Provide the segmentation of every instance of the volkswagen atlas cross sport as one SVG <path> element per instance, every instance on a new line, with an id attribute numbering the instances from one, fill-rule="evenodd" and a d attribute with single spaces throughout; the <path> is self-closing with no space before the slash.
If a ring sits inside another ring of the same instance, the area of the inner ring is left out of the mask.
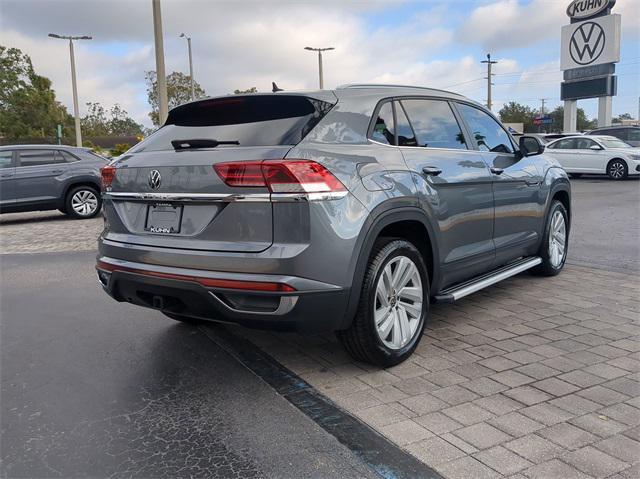
<path id="1" fill-rule="evenodd" d="M 559 163 L 542 154 L 544 147 L 534 137 L 523 137 L 517 145 L 490 111 L 460 95 L 429 88 L 350 84 L 332 91 L 261 94 L 209 98 L 173 108 L 163 127 L 102 170 L 105 228 L 100 238 L 96 270 L 105 291 L 117 300 L 155 309 L 178 321 L 213 320 L 281 330 L 334 331 L 354 358 L 383 366 L 395 365 L 408 357 L 419 343 L 432 301 L 451 302 L 527 269 L 542 275 L 557 275 L 565 263 L 570 223 L 570 183 Z"/>

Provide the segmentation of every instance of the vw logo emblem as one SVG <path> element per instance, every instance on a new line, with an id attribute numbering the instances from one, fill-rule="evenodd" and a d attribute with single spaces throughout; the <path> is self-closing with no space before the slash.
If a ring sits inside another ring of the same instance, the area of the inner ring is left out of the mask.
<path id="1" fill-rule="evenodd" d="M 148 183 L 150 187 L 150 188 L 155 190 L 159 188 L 161 184 L 161 180 L 162 180 L 160 173 L 158 170 L 152 170 L 149 174 L 148 179 Z"/>
<path id="2" fill-rule="evenodd" d="M 569 48 L 570 55 L 574 62 L 581 65 L 588 65 L 595 61 L 603 52 L 605 45 L 605 34 L 603 28 L 595 22 L 585 22 L 578 28 L 574 32 L 571 37 Z"/>

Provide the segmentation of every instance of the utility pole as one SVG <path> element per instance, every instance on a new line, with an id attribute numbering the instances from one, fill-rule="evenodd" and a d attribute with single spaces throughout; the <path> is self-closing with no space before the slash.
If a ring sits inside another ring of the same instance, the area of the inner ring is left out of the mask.
<path id="1" fill-rule="evenodd" d="M 542 98 L 540 99 L 541 103 L 540 115 L 541 119 L 544 117 L 545 113 L 545 103 L 547 99 L 548 98 Z M 542 129 L 542 122 L 539 126 L 539 133 Z"/>
<path id="2" fill-rule="evenodd" d="M 80 121 L 78 99 L 76 74 L 74 48 L 73 43 L 74 40 L 91 40 L 92 36 L 67 36 L 49 33 L 49 37 L 53 38 L 69 40 L 70 56 L 71 69 L 72 89 L 73 98 L 74 116 L 75 127 L 76 145 L 82 148 L 82 139 Z"/>
<path id="3" fill-rule="evenodd" d="M 168 104 L 166 78 L 164 56 L 162 26 L 161 11 L 160 0 L 152 0 L 152 4 L 154 28 L 155 51 L 156 63 L 156 68 L 158 103 L 159 110 L 158 113 L 159 124 L 162 125 L 166 121 L 168 114 Z"/>
<path id="4" fill-rule="evenodd" d="M 492 65 L 499 63 L 496 61 L 492 61 L 490 53 L 487 53 L 487 60 L 481 61 L 481 63 L 486 63 L 487 65 L 487 107 L 490 111 L 492 108 Z"/>
<path id="5" fill-rule="evenodd" d="M 306 46 L 304 50 L 317 51 L 318 53 L 319 76 L 319 87 L 322 91 L 323 87 L 323 74 L 322 53 L 323 51 L 327 51 L 334 50 L 334 48 L 332 47 L 320 48 L 314 48 Z"/>
<path id="6" fill-rule="evenodd" d="M 189 68 L 190 74 L 190 85 L 191 97 L 191 101 L 195 100 L 194 80 L 193 69 L 192 52 L 191 41 L 191 37 L 186 36 L 183 32 L 180 36 L 182 38 L 186 38 L 188 45 Z"/>

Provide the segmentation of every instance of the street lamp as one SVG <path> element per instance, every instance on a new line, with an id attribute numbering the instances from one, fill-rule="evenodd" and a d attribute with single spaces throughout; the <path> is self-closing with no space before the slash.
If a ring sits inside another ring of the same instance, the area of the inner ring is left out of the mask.
<path id="1" fill-rule="evenodd" d="M 75 62 L 73 40 L 91 40 L 92 36 L 67 36 L 49 33 L 48 37 L 60 39 L 69 40 L 70 56 L 71 67 L 72 85 L 75 126 L 76 142 L 77 146 L 82 147 L 82 141 L 78 103 L 78 101 Z"/>
<path id="2" fill-rule="evenodd" d="M 324 51 L 328 51 L 336 49 L 332 47 L 320 48 L 313 48 L 308 46 L 303 49 L 311 51 L 317 51 L 318 53 L 319 76 L 319 88 L 323 90 L 323 73 L 322 56 L 322 52 Z"/>
<path id="3" fill-rule="evenodd" d="M 191 101 L 195 100 L 194 80 L 193 71 L 192 51 L 191 42 L 191 38 L 184 34 L 186 33 L 181 33 L 179 38 L 186 38 L 188 45 L 189 66 L 190 76 Z"/>

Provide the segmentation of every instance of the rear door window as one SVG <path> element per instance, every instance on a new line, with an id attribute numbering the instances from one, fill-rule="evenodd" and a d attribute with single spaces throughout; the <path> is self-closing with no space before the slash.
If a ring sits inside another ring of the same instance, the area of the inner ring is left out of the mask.
<path id="1" fill-rule="evenodd" d="M 33 166 L 38 166 L 52 164 L 61 162 L 58 160 L 54 150 L 38 149 L 36 150 L 19 150 L 20 166 L 24 167 Z"/>
<path id="2" fill-rule="evenodd" d="M 406 113 L 415 133 L 417 142 L 417 146 L 423 147 L 457 149 L 466 149 L 467 147 L 463 133 L 454 115 L 448 102 L 442 100 L 420 99 L 410 99 L 401 101 Z"/>
<path id="3" fill-rule="evenodd" d="M 173 150 L 171 140 L 203 139 L 238 142 L 239 146 L 267 146 L 294 145 L 300 142 L 317 124 L 331 108 L 334 104 L 310 97 L 278 94 L 221 98 L 204 100 L 179 106 L 171 111 L 165 125 L 132 149 L 129 153 L 136 153 L 144 151 Z"/>

